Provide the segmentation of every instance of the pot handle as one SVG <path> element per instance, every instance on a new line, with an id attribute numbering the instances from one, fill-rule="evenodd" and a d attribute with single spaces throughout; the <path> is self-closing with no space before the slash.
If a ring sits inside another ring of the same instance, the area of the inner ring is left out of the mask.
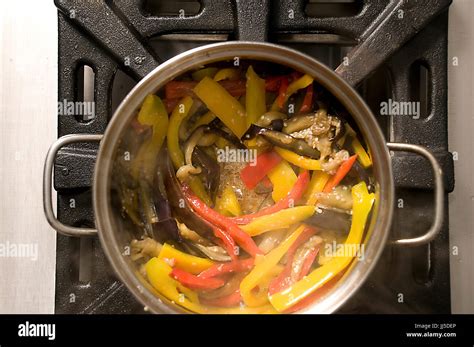
<path id="1" fill-rule="evenodd" d="M 400 143 L 387 143 L 388 148 L 393 151 L 413 152 L 426 158 L 430 163 L 432 167 L 434 176 L 434 198 L 435 204 L 434 219 L 430 228 L 426 233 L 420 236 L 408 239 L 402 239 L 391 241 L 391 244 L 398 246 L 407 246 L 411 247 L 418 246 L 429 243 L 435 238 L 442 226 L 443 222 L 444 192 L 443 172 L 440 165 L 434 155 L 429 150 L 424 147 L 419 145 Z"/>
<path id="2" fill-rule="evenodd" d="M 65 135 L 54 142 L 49 149 L 46 156 L 43 173 L 43 207 L 46 218 L 51 227 L 61 234 L 67 236 L 77 237 L 84 236 L 93 236 L 97 234 L 97 229 L 74 227 L 61 223 L 54 214 L 52 200 L 52 176 L 54 163 L 57 153 L 62 147 L 72 143 L 83 142 L 100 142 L 104 135 L 84 134 L 75 134 L 73 135 Z"/>

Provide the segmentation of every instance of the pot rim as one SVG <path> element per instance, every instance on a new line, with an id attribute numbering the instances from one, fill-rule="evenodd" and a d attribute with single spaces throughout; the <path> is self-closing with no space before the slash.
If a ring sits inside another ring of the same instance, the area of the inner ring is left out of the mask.
<path id="1" fill-rule="evenodd" d="M 100 146 L 94 171 L 93 202 L 96 222 L 102 247 L 114 270 L 120 279 L 141 303 L 154 313 L 163 313 L 190 312 L 157 296 L 150 290 L 150 286 L 143 282 L 129 265 L 115 237 L 111 206 L 109 199 L 111 173 L 113 160 L 119 140 L 130 119 L 136 112 L 147 94 L 155 93 L 169 81 L 190 70 L 217 61 L 230 60 L 235 57 L 275 62 L 309 74 L 339 100 L 355 120 L 371 152 L 373 160 L 373 171 L 376 182 L 376 199 L 370 223 L 365 235 L 365 259 L 361 261 L 353 261 L 349 269 L 324 298 L 298 313 L 332 313 L 344 304 L 366 280 L 379 258 L 385 246 L 390 229 L 393 211 L 394 185 L 390 157 L 383 134 L 370 109 L 356 91 L 344 80 L 332 70 L 308 55 L 286 47 L 274 44 L 259 42 L 234 41 L 206 45 L 181 53 L 158 66 L 136 85 L 123 100 L 115 112 L 106 130 Z"/>

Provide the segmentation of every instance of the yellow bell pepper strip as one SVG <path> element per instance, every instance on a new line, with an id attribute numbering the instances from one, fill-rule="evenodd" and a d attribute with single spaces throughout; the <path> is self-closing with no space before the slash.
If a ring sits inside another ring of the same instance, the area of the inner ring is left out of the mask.
<path id="1" fill-rule="evenodd" d="M 366 151 L 366 150 L 359 140 L 357 134 L 351 126 L 347 122 L 345 125 L 345 130 L 344 134 L 337 142 L 338 146 L 343 146 L 347 139 L 349 139 L 350 145 L 354 153 L 358 155 L 358 162 L 365 168 L 369 168 L 372 164 L 371 155 L 370 157 L 370 152 Z"/>
<path id="2" fill-rule="evenodd" d="M 229 80 L 234 81 L 239 79 L 240 75 L 240 73 L 238 69 L 232 68 L 224 68 L 222 69 L 218 70 L 213 79 L 217 82 L 224 80 Z"/>
<path id="3" fill-rule="evenodd" d="M 301 222 L 310 217 L 315 213 L 315 206 L 298 206 L 291 208 L 285 209 L 275 213 L 257 218 L 248 224 L 241 227 L 241 229 L 248 233 L 252 237 L 268 231 L 287 228 L 294 224 Z"/>
<path id="4" fill-rule="evenodd" d="M 179 142 L 179 130 L 182 124 L 187 117 L 190 110 L 193 104 L 193 101 L 191 97 L 184 97 L 180 102 L 175 108 L 172 113 L 169 122 L 167 137 L 168 152 L 172 162 L 176 169 L 184 165 L 184 156 L 180 147 Z"/>
<path id="5" fill-rule="evenodd" d="M 313 159 L 302 156 L 295 153 L 289 150 L 279 147 L 275 147 L 274 149 L 282 158 L 286 160 L 290 163 L 303 169 L 310 170 L 320 170 L 322 169 L 320 160 Z"/>
<path id="6" fill-rule="evenodd" d="M 347 174 L 349 172 L 357 158 L 357 154 L 354 155 L 350 157 L 341 164 L 334 175 L 329 180 L 326 184 L 323 190 L 323 192 L 327 193 L 331 192 L 333 188 L 337 186 Z"/>
<path id="7" fill-rule="evenodd" d="M 230 142 L 224 138 L 222 137 L 218 137 L 215 143 L 216 147 L 220 149 L 224 149 L 229 146 L 230 146 Z"/>
<path id="8" fill-rule="evenodd" d="M 286 94 L 286 98 L 285 102 L 287 101 L 290 96 L 299 90 L 302 89 L 306 88 L 313 83 L 313 78 L 306 74 L 291 83 L 288 87 L 287 93 Z"/>
<path id="9" fill-rule="evenodd" d="M 285 255 L 291 246 L 298 238 L 305 229 L 305 225 L 301 225 L 295 230 L 278 246 L 271 251 L 267 255 L 259 256 L 256 260 L 256 265 L 252 270 L 242 281 L 240 285 L 240 293 L 245 304 L 250 307 L 261 305 L 261 298 L 255 297 L 254 290 L 262 281 L 262 278 L 267 277 L 278 264 L 283 256 Z"/>
<path id="10" fill-rule="evenodd" d="M 156 166 L 157 160 L 157 156 L 165 139 L 168 126 L 168 116 L 164 104 L 158 96 L 151 94 L 145 98 L 137 117 L 137 121 L 142 125 L 152 126 L 152 136 L 140 148 L 132 166 L 132 176 L 137 180 L 141 169 L 142 171 L 143 169 L 144 177 L 152 181 L 153 171 Z"/>
<path id="11" fill-rule="evenodd" d="M 328 230 L 324 230 L 320 231 L 319 235 L 324 241 L 323 248 L 329 246 L 327 245 L 340 244 L 344 243 L 345 237 L 334 231 Z M 333 252 L 323 252 L 319 255 L 318 259 L 318 263 L 319 265 L 323 265 L 330 261 L 335 255 Z"/>
<path id="12" fill-rule="evenodd" d="M 216 210 L 220 213 L 224 215 L 238 216 L 242 214 L 242 211 L 239 202 L 235 193 L 231 186 L 227 186 L 223 191 L 221 196 L 217 198 L 216 205 Z"/>
<path id="13" fill-rule="evenodd" d="M 256 149 L 260 146 L 258 146 L 257 137 L 247 140 L 242 141 L 247 148 Z"/>
<path id="14" fill-rule="evenodd" d="M 199 303 L 197 296 L 194 292 L 184 287 L 174 279 L 169 276 L 172 271 L 172 268 L 162 260 L 154 257 L 145 264 L 145 269 L 148 280 L 153 287 L 157 291 L 168 299 L 192 311 L 197 312 L 203 311 L 202 307 Z"/>
<path id="15" fill-rule="evenodd" d="M 197 294 L 193 291 L 185 287 L 169 275 L 173 269 L 165 262 L 155 257 L 149 260 L 145 266 L 145 270 L 147 275 L 148 280 L 154 289 L 171 301 L 195 313 L 208 314 L 253 314 L 276 313 L 278 312 L 269 304 L 257 307 L 241 307 L 229 308 L 205 307 L 200 304 Z"/>
<path id="16" fill-rule="evenodd" d="M 317 194 L 323 191 L 324 188 L 331 175 L 323 171 L 315 171 L 312 175 L 308 188 L 303 198 L 306 202 L 306 205 L 314 206 L 317 201 Z"/>
<path id="17" fill-rule="evenodd" d="M 246 105 L 246 96 L 245 94 L 243 95 L 239 98 L 238 99 L 239 103 L 241 104 L 244 109 L 245 109 Z"/>
<path id="18" fill-rule="evenodd" d="M 200 302 L 199 295 L 195 292 L 179 283 L 177 283 L 177 288 L 181 293 L 185 295 L 185 297 L 189 298 L 190 301 L 196 304 L 200 304 Z M 180 299 L 182 302 L 182 294 L 181 296 L 178 300 L 178 303 Z"/>
<path id="19" fill-rule="evenodd" d="M 216 74 L 218 70 L 218 68 L 214 67 L 208 67 L 196 71 L 191 74 L 192 77 L 194 81 L 201 81 L 204 77 L 208 77 L 213 78 Z"/>
<path id="20" fill-rule="evenodd" d="M 325 295 L 334 287 L 343 275 L 345 271 L 342 271 L 321 287 L 288 309 L 282 312 L 286 314 L 297 312 L 302 310 L 306 308 Z"/>
<path id="21" fill-rule="evenodd" d="M 265 80 L 260 78 L 254 71 L 252 66 L 249 66 L 246 75 L 247 80 L 246 85 L 246 104 L 247 122 L 249 126 L 252 124 L 256 123 L 259 118 L 266 112 Z"/>
<path id="22" fill-rule="evenodd" d="M 219 119 L 240 139 L 247 130 L 246 115 L 245 110 L 238 100 L 229 94 L 224 87 L 223 87 L 218 83 L 207 77 L 205 77 L 193 88 L 194 92 Z"/>
<path id="23" fill-rule="evenodd" d="M 214 262 L 208 259 L 195 256 L 182 252 L 176 249 L 172 246 L 165 243 L 162 248 L 159 254 L 158 258 L 163 260 L 167 260 L 171 263 L 173 263 L 173 267 L 181 269 L 193 274 L 198 274 L 205 270 L 206 270 L 213 266 Z"/>
<path id="24" fill-rule="evenodd" d="M 206 125 L 208 124 L 215 119 L 216 116 L 210 111 L 208 111 L 198 119 L 192 127 L 191 127 L 189 132 L 191 133 L 197 128 L 202 125 Z"/>
<path id="25" fill-rule="evenodd" d="M 168 152 L 173 164 L 176 169 L 184 165 L 184 156 L 179 144 L 179 130 L 184 120 L 186 119 L 193 104 L 192 98 L 188 96 L 182 99 L 175 108 L 172 113 L 169 122 L 167 137 Z M 188 183 L 197 196 L 198 196 L 207 203 L 210 204 L 211 200 L 202 183 L 197 176 L 190 175 Z"/>
<path id="26" fill-rule="evenodd" d="M 346 268 L 352 261 L 355 256 L 351 254 L 340 257 L 333 257 L 329 262 L 314 270 L 307 276 L 286 289 L 270 296 L 270 301 L 276 310 L 281 312 L 286 310 L 306 297 L 329 281 Z M 361 243 L 367 219 L 374 201 L 374 194 L 368 192 L 365 182 L 361 182 L 352 187 L 353 207 L 353 212 L 351 228 L 345 244 L 349 246 L 358 245 Z"/>
<path id="27" fill-rule="evenodd" d="M 355 153 L 356 155 L 357 153 L 359 163 L 366 169 L 372 166 L 372 161 L 369 155 L 356 136 L 352 140 L 351 145 Z"/>
<path id="28" fill-rule="evenodd" d="M 286 197 L 282 199 L 273 205 L 266 208 L 260 210 L 254 213 L 232 218 L 233 221 L 238 224 L 247 224 L 256 218 L 266 215 L 272 214 L 279 211 L 295 205 L 297 201 L 301 198 L 308 185 L 309 179 L 309 175 L 308 171 L 303 171 L 299 176 L 293 187 Z"/>
<path id="29" fill-rule="evenodd" d="M 281 109 L 288 100 L 290 96 L 299 90 L 306 88 L 313 83 L 313 78 L 306 74 L 301 77 L 290 83 L 284 93 L 279 95 L 273 104 L 271 109 L 275 111 Z"/>
<path id="30" fill-rule="evenodd" d="M 283 270 L 283 266 L 277 264 L 261 277 L 257 286 L 253 290 L 251 294 L 247 298 L 246 304 L 250 307 L 257 307 L 265 305 L 269 303 L 268 294 L 269 289 L 270 285 L 274 278 L 280 275 Z M 262 259 L 258 259 L 255 261 L 262 261 Z"/>
<path id="31" fill-rule="evenodd" d="M 272 197 L 275 202 L 280 200 L 284 198 L 291 190 L 295 183 L 297 179 L 296 174 L 290 164 L 286 160 L 281 160 L 279 164 L 271 170 L 269 171 L 267 175 L 273 185 Z"/>
<path id="32" fill-rule="evenodd" d="M 144 125 L 153 126 L 153 138 L 158 142 L 162 141 L 164 137 L 160 136 L 163 132 L 162 126 L 161 122 L 165 120 L 163 119 L 168 117 L 163 103 L 159 97 L 153 94 L 148 94 L 145 99 L 143 103 L 137 116 L 137 119 L 140 124 Z M 167 128 L 166 126 L 163 128 Z"/>

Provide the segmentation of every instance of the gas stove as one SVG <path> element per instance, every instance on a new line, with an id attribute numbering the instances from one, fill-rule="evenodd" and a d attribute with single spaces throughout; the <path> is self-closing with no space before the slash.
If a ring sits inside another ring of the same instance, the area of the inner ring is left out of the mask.
<path id="1" fill-rule="evenodd" d="M 454 188 L 453 156 L 448 152 L 447 129 L 447 63 L 448 9 L 450 1 L 343 0 L 335 1 L 309 0 L 213 0 L 191 1 L 114 0 L 109 1 L 56 0 L 59 33 L 58 100 L 95 102 L 94 116 L 58 116 L 58 136 L 79 133 L 102 134 L 120 101 L 138 80 L 163 61 L 188 49 L 213 42 L 232 40 L 267 41 L 287 46 L 306 53 L 335 69 L 341 70 L 343 77 L 358 85 L 357 89 L 375 114 L 388 141 L 412 143 L 426 146 L 434 153 L 444 169 L 446 195 Z M 448 202 L 445 198 L 444 225 L 439 235 L 430 245 L 413 248 L 386 247 L 376 267 L 362 288 L 340 309 L 338 313 L 447 313 L 451 311 L 450 298 Z M 98 238 L 70 238 L 58 234 L 56 276 L 56 313 L 144 313 L 144 309 L 115 276 L 102 250 Z M 421 235 L 429 226 L 433 215 L 432 180 L 428 163 L 412 154 L 396 153 L 393 157 L 393 168 L 396 185 L 397 201 L 391 236 L 397 238 Z M 97 145 L 84 143 L 66 147 L 59 152 L 55 165 L 54 185 L 57 192 L 57 216 L 63 223 L 78 226 L 94 226 L 91 196 L 91 183 Z M 390 100 L 419 102 L 420 117 L 396 117 L 381 114 L 381 104 Z M 413 26 L 418 32 L 405 43 L 399 40 L 400 33 Z M 343 65 L 348 56 L 360 62 L 346 71 Z M 395 20 L 389 32 L 382 23 Z M 428 17 L 428 23 L 421 25 L 421 17 Z"/>

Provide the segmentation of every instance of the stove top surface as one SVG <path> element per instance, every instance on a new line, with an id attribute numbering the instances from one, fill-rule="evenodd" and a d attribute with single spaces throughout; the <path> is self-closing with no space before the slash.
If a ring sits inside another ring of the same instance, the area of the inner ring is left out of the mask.
<path id="1" fill-rule="evenodd" d="M 391 41 L 393 32 L 376 29 L 382 19 L 394 13 L 402 16 L 393 28 L 410 24 L 410 15 L 427 11 L 421 2 L 403 13 L 389 1 L 341 1 L 335 5 L 319 1 L 194 1 L 163 2 L 141 1 L 86 2 L 70 0 L 58 0 L 59 42 L 59 85 L 58 100 L 95 101 L 95 119 L 64 116 L 58 116 L 58 136 L 74 133 L 103 133 L 114 110 L 136 81 L 160 62 L 188 49 L 212 42 L 237 39 L 270 41 L 303 51 L 335 69 L 348 57 L 354 57 L 355 47 L 365 49 L 365 42 L 373 42 L 391 57 L 368 73 L 361 65 L 354 71 L 342 72 L 351 81 L 361 81 L 357 88 L 375 114 L 388 141 L 421 144 L 431 149 L 441 163 L 445 173 L 446 194 L 453 189 L 454 181 L 452 157 L 447 148 L 447 8 L 449 1 L 434 1 L 445 5 L 444 10 L 431 15 L 430 22 L 419 30 L 407 43 L 381 44 L 380 40 Z M 374 271 L 364 285 L 339 312 L 344 313 L 450 313 L 448 205 L 446 201 L 443 230 L 430 245 L 414 248 L 396 248 L 387 246 Z M 70 238 L 57 235 L 56 313 L 140 313 L 145 311 L 113 273 L 97 238 Z M 397 205 L 391 233 L 392 238 L 411 237 L 422 234 L 430 225 L 433 213 L 432 181 L 427 163 L 414 155 L 397 153 L 392 157 L 397 193 Z M 91 198 L 91 180 L 97 147 L 91 143 L 67 147 L 60 151 L 55 166 L 55 187 L 58 191 L 58 217 L 63 223 L 79 226 L 94 226 Z M 380 103 L 388 100 L 419 101 L 421 109 L 420 118 L 381 116 Z M 129 34 L 118 38 L 122 29 Z"/>

